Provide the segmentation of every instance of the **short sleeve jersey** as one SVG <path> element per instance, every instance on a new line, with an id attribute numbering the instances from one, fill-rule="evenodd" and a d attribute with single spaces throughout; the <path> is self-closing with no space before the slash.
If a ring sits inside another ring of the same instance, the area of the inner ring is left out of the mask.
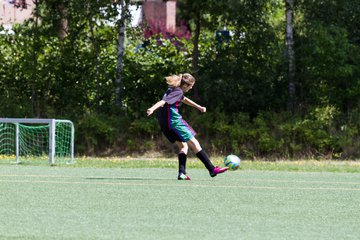
<path id="1" fill-rule="evenodd" d="M 162 100 L 166 102 L 164 106 L 160 108 L 159 115 L 159 120 L 161 127 L 166 127 L 171 128 L 170 124 L 170 120 L 179 119 L 182 117 L 179 113 L 179 107 L 181 103 L 181 102 L 184 98 L 184 95 L 182 89 L 178 87 L 174 88 L 168 88 L 164 95 L 163 96 Z M 171 117 L 171 119 L 168 118 Z"/>
<path id="2" fill-rule="evenodd" d="M 175 102 L 180 102 L 184 99 L 184 95 L 182 89 L 178 87 L 174 88 L 169 88 L 165 93 L 162 99 L 163 100 L 170 105 L 177 103 Z"/>

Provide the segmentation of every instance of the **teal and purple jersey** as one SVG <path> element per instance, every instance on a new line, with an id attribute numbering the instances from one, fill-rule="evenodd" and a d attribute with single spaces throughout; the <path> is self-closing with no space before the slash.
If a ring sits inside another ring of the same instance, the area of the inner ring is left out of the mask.
<path id="1" fill-rule="evenodd" d="M 179 107 L 181 103 L 184 98 L 184 95 L 182 89 L 178 87 L 174 88 L 169 88 L 165 93 L 162 99 L 166 102 L 164 106 L 159 109 L 158 120 L 162 131 L 169 141 L 173 143 L 176 141 L 184 142 L 188 141 L 196 135 L 196 133 L 186 121 L 182 117 L 179 112 Z"/>

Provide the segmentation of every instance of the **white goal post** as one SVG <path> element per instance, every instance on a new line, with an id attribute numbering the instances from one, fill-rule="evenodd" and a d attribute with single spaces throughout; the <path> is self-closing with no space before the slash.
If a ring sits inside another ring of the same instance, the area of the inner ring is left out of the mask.
<path id="1" fill-rule="evenodd" d="M 56 164 L 64 160 L 68 163 L 73 163 L 74 159 L 74 138 L 75 132 L 73 123 L 69 120 L 50 119 L 10 118 L 0 118 L 0 158 L 3 159 L 15 158 L 16 163 L 21 163 L 25 161 L 35 161 L 41 159 L 47 159 L 49 164 Z"/>

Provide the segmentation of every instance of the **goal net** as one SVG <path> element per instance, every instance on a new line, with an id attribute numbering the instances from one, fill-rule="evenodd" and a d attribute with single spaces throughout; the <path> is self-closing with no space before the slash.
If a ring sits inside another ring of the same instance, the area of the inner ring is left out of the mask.
<path id="1" fill-rule="evenodd" d="M 0 161 L 4 162 L 8 161 L 16 163 L 35 163 L 46 162 L 50 164 L 73 163 L 74 153 L 74 127 L 72 122 L 68 120 L 48 119 L 30 119 L 8 118 L 0 118 Z"/>

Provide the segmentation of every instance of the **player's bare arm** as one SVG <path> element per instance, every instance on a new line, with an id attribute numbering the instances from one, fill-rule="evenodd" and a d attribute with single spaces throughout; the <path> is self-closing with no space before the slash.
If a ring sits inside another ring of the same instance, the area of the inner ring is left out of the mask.
<path id="1" fill-rule="evenodd" d="M 156 110 L 160 107 L 164 106 L 164 104 L 167 103 L 163 100 L 160 100 L 160 101 L 156 103 L 151 107 L 148 109 L 147 110 L 147 116 L 149 116 Z"/>
<path id="2" fill-rule="evenodd" d="M 185 98 L 181 101 L 185 104 L 195 108 L 199 110 L 199 111 L 204 113 L 205 111 L 206 113 L 206 107 L 204 107 L 196 103 L 190 99 L 186 97 L 183 97 Z"/>

